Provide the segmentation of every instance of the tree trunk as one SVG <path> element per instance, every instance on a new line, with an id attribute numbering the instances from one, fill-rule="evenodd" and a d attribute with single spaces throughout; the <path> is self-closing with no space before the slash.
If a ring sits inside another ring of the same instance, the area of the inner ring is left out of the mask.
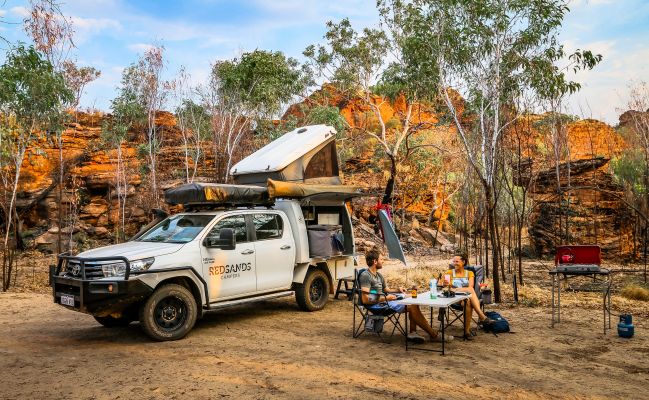
<path id="1" fill-rule="evenodd" d="M 57 215 L 58 221 L 57 246 L 57 253 L 62 253 L 62 220 L 63 222 L 62 213 L 62 201 L 63 171 L 64 167 L 63 166 L 62 133 L 58 138 L 59 156 L 59 170 L 58 207 L 58 211 Z"/>
<path id="2" fill-rule="evenodd" d="M 382 204 L 391 204 L 392 200 L 395 182 L 396 177 L 397 173 L 397 164 L 396 159 L 393 155 L 388 155 L 391 164 L 390 167 L 390 176 L 386 185 L 384 196 L 382 200 Z"/>
<path id="3" fill-rule="evenodd" d="M 497 236 L 495 220 L 495 206 L 493 196 L 492 188 L 486 185 L 485 187 L 488 229 L 492 245 L 492 268 L 493 274 L 494 296 L 495 303 L 500 303 L 501 299 L 499 270 L 498 266 L 499 262 L 499 246 Z"/>
<path id="4" fill-rule="evenodd" d="M 525 209 L 525 200 L 526 196 L 524 191 L 520 220 L 517 215 L 518 250 L 518 267 L 519 282 L 522 286 L 523 284 L 522 255 L 522 229 L 524 221 Z"/>

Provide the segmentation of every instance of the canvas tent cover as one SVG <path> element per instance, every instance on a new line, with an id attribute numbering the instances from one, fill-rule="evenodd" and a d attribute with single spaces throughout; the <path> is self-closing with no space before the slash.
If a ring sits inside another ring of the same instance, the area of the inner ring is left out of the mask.
<path id="1" fill-rule="evenodd" d="M 267 188 L 256 186 L 237 185 L 206 183 L 199 183 L 195 182 L 179 186 L 165 191 L 165 201 L 169 204 L 175 205 L 180 204 L 198 204 L 202 203 L 225 204 L 239 204 L 246 203 L 255 204 L 268 203 L 269 201 Z"/>
<path id="2" fill-rule="evenodd" d="M 314 196 L 319 196 L 327 194 L 337 195 L 348 198 L 361 196 L 365 195 L 360 188 L 354 186 L 342 185 L 307 184 L 296 183 L 290 182 L 276 181 L 268 179 L 267 185 L 269 197 L 274 198 L 302 198 Z"/>
<path id="3" fill-rule="evenodd" d="M 267 179 L 297 182 L 304 182 L 334 184 L 340 184 L 335 138 L 336 132 L 334 128 L 326 125 L 312 125 L 298 128 L 285 134 L 242 160 L 233 166 L 230 171 L 235 183 L 265 185 Z"/>
<path id="4" fill-rule="evenodd" d="M 188 183 L 165 191 L 165 201 L 171 205 L 180 204 L 268 204 L 275 198 L 305 198 L 315 196 L 319 199 L 342 200 L 365 195 L 359 187 L 340 185 L 319 185 L 274 181 L 269 179 L 266 187 L 247 185 L 238 185 L 207 183 Z"/>

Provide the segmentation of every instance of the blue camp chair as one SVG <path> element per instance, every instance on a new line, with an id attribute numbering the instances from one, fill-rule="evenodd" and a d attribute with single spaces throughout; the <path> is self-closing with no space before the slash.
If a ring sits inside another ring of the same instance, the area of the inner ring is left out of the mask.
<path id="1" fill-rule="evenodd" d="M 353 316 L 353 327 L 352 332 L 354 339 L 366 332 L 376 334 L 383 342 L 387 342 L 387 339 L 391 339 L 395 332 L 398 331 L 405 336 L 405 329 L 401 323 L 399 314 L 388 308 L 387 303 L 385 308 L 369 307 L 363 304 L 362 299 L 362 293 L 359 281 L 359 277 L 366 269 L 354 269 L 354 280 L 352 288 L 352 300 L 354 305 Z M 384 333 L 384 327 L 392 325 L 392 329 L 389 335 Z M 378 295 L 386 299 L 386 294 L 382 293 Z"/>

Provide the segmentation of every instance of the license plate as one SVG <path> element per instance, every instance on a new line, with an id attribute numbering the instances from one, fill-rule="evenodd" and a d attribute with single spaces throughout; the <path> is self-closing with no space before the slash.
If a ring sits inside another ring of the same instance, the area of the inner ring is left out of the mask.
<path id="1" fill-rule="evenodd" d="M 61 295 L 60 303 L 63 305 L 74 307 L 75 306 L 74 297 L 75 296 L 69 295 Z"/>

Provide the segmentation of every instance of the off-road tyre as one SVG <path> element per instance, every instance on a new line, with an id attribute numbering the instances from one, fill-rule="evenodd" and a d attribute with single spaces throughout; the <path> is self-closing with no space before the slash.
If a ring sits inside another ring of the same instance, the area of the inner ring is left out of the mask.
<path id="1" fill-rule="evenodd" d="M 330 285 L 328 278 L 325 272 L 319 269 L 310 269 L 306 274 L 303 284 L 295 284 L 295 294 L 297 303 L 300 309 L 307 311 L 317 311 L 322 309 L 326 306 L 329 297 Z"/>
<path id="2" fill-rule="evenodd" d="M 158 341 L 169 341 L 181 339 L 193 328 L 197 318 L 197 304 L 191 292 L 186 288 L 180 285 L 174 284 L 166 284 L 156 289 L 153 293 L 140 308 L 139 319 L 144 332 L 152 339 Z"/>
<path id="3" fill-rule="evenodd" d="M 124 316 L 117 318 L 110 316 L 98 317 L 100 316 L 93 316 L 96 321 L 103 326 L 108 328 L 123 327 L 127 326 L 135 320 L 129 316 Z"/>

